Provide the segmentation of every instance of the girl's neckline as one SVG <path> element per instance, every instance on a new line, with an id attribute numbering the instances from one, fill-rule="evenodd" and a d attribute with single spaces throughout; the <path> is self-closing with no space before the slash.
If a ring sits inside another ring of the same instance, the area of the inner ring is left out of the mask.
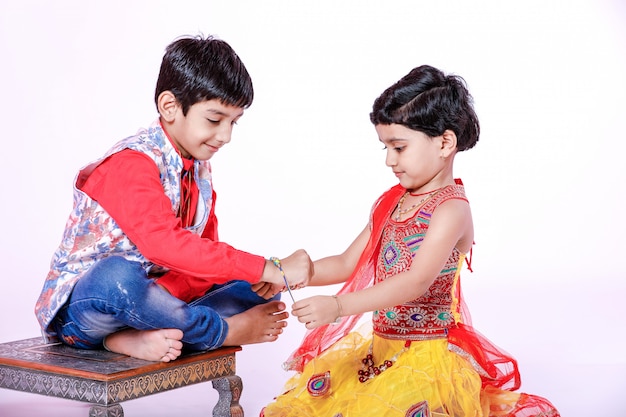
<path id="1" fill-rule="evenodd" d="M 413 194 L 407 189 L 405 193 L 400 198 L 394 210 L 389 218 L 394 224 L 404 224 L 414 219 L 425 205 L 429 202 L 438 194 L 445 189 L 454 185 L 446 185 L 444 186 L 425 193 Z M 406 209 L 402 210 L 402 205 L 408 195 L 417 196 L 425 196 L 419 202 Z M 412 214 L 404 219 L 400 219 L 403 215 L 412 212 Z"/>

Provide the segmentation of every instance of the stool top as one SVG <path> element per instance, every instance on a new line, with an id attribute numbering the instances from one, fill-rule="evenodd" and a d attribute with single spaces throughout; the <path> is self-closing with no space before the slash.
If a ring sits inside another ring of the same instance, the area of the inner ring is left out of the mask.
<path id="1" fill-rule="evenodd" d="M 214 359 L 232 356 L 233 366 L 235 352 L 242 350 L 241 346 L 224 347 L 209 351 L 189 353 L 184 354 L 172 362 L 154 362 L 138 359 L 104 350 L 91 350 L 75 348 L 58 343 L 46 344 L 40 336 L 35 338 L 27 339 L 0 344 L 0 366 L 8 365 L 58 374 L 82 377 L 99 380 L 106 380 L 119 378 L 192 364 Z"/>

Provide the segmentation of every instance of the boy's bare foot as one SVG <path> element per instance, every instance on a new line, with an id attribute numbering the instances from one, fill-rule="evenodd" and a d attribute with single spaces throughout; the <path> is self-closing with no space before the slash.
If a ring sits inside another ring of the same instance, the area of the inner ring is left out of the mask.
<path id="1" fill-rule="evenodd" d="M 259 305 L 241 313 L 225 319 L 229 327 L 228 333 L 224 342 L 225 346 L 241 345 L 275 341 L 282 332 L 287 323 L 288 314 L 285 310 L 286 307 L 284 303 L 279 301 L 273 301 L 268 303 Z"/>
<path id="2" fill-rule="evenodd" d="M 183 331 L 176 329 L 140 330 L 132 329 L 125 329 L 107 336 L 105 340 L 105 347 L 112 352 L 124 354 L 136 358 L 151 361 L 156 361 L 169 362 L 176 359 L 181 354 Z"/>

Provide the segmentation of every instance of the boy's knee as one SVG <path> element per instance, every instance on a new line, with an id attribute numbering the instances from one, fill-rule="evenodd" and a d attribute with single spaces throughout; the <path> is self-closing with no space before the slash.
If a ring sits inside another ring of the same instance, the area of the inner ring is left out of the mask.
<path id="1" fill-rule="evenodd" d="M 146 273 L 138 262 L 131 261 L 119 256 L 112 256 L 101 260 L 77 283 L 77 287 L 87 287 L 89 291 L 110 295 L 117 292 L 125 293 L 129 289 L 136 286 L 139 280 L 146 280 Z"/>
<path id="2" fill-rule="evenodd" d="M 126 258 L 119 256 L 110 256 L 103 259 L 94 265 L 93 270 L 104 270 L 105 273 L 117 276 L 127 276 L 136 275 L 141 272 L 143 272 L 143 270 L 138 262 L 127 260 Z"/>

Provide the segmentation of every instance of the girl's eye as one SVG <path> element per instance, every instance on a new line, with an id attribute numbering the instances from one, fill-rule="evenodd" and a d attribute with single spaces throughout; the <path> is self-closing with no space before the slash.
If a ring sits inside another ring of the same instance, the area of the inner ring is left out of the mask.
<path id="1" fill-rule="evenodd" d="M 393 147 L 392 149 L 397 152 L 399 152 L 403 151 L 405 147 Z M 387 150 L 388 148 L 389 147 L 385 146 L 384 145 L 383 150 Z"/>
<path id="2" fill-rule="evenodd" d="M 210 119 L 207 118 L 208 121 L 212 123 L 219 123 L 219 122 L 218 120 L 214 120 Z"/>

